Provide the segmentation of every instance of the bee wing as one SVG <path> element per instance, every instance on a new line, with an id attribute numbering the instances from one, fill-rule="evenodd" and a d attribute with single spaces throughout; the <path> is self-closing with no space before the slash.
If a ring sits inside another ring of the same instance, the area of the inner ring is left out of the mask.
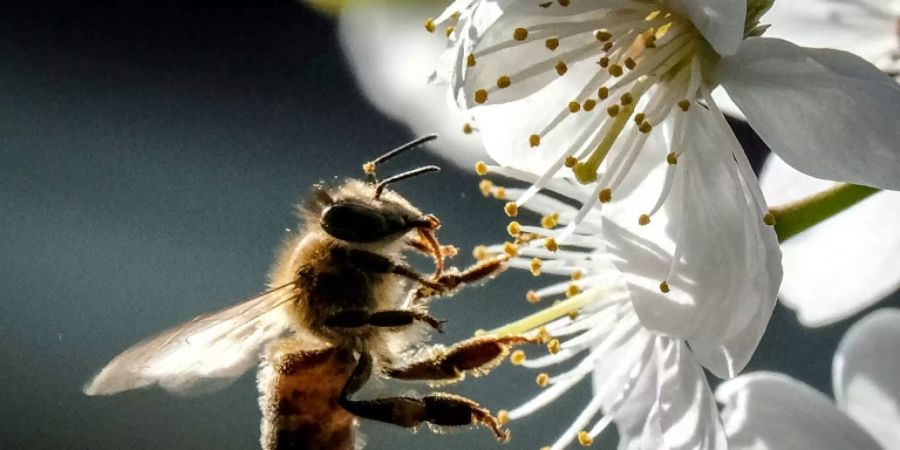
<path id="1" fill-rule="evenodd" d="M 83 388 L 86 395 L 107 395 L 157 384 L 176 394 L 192 394 L 209 392 L 226 386 L 258 362 L 261 349 L 265 343 L 283 334 L 290 327 L 286 316 L 279 307 L 296 298 L 293 282 L 266 291 L 256 297 L 214 313 L 201 316 L 142 341 L 115 357 Z"/>

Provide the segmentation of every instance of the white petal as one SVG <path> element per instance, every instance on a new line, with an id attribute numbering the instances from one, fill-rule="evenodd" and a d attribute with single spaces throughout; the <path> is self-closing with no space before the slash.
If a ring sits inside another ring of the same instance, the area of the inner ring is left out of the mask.
<path id="1" fill-rule="evenodd" d="M 752 38 L 743 42 L 737 54 L 721 59 L 719 66 L 720 81 L 751 124 L 773 151 L 799 170 L 814 176 L 891 189 L 900 189 L 900 89 L 897 83 L 864 60 L 849 53 L 834 50 L 802 48 L 778 39 Z"/>
<path id="2" fill-rule="evenodd" d="M 875 450 L 880 448 L 863 429 L 835 407 L 829 398 L 799 381 L 779 373 L 759 372 L 739 377 L 721 384 L 716 390 L 716 399 L 724 405 L 722 415 L 730 448 L 737 450 L 746 449 L 763 450 L 768 449 Z"/>
<path id="3" fill-rule="evenodd" d="M 740 172 L 733 155 L 741 149 L 724 124 L 711 121 L 712 112 L 692 107 L 687 135 L 693 137 L 677 164 L 678 177 L 666 205 L 671 217 L 669 225 L 654 219 L 649 225 L 630 231 L 609 222 L 604 223 L 604 232 L 610 241 L 610 250 L 622 260 L 617 264 L 629 281 L 635 308 L 644 326 L 667 335 L 688 340 L 699 361 L 719 377 L 731 377 L 741 370 L 752 355 L 771 314 L 781 276 L 780 255 L 774 231 L 763 223 L 760 205 L 754 203 L 750 189 L 758 189 L 755 179 Z M 673 254 L 674 241 L 678 241 L 682 252 L 672 277 L 667 280 L 671 292 L 662 293 L 658 285 L 667 277 Z"/>
<path id="4" fill-rule="evenodd" d="M 351 67 L 368 99 L 385 114 L 408 125 L 416 135 L 438 132 L 442 137 L 427 146 L 452 162 L 467 167 L 486 156 L 477 134 L 465 135 L 462 130 L 465 123 L 470 121 L 467 115 L 457 110 L 445 107 L 445 88 L 429 84 L 426 79 L 433 62 L 443 50 L 444 40 L 427 34 L 422 27 L 422 20 L 429 12 L 429 8 L 410 6 L 390 6 L 382 3 L 356 2 L 344 8 L 339 20 L 339 37 Z"/>
<path id="5" fill-rule="evenodd" d="M 839 407 L 845 411 L 875 438 L 886 449 L 900 449 L 900 309 L 889 308 L 877 310 L 861 319 L 848 330 L 841 342 L 835 355 L 833 379 L 836 400 Z"/>
<path id="6" fill-rule="evenodd" d="M 882 191 L 822 223 L 782 243 L 784 278 L 780 292 L 781 302 L 796 311 L 800 322 L 808 326 L 822 326 L 841 320 L 879 301 L 900 287 L 900 265 L 897 261 L 900 246 L 900 192 Z M 836 183 L 810 177 L 797 171 L 773 154 L 764 166 L 760 178 L 763 190 L 770 203 L 777 205 L 785 204 L 831 187 Z"/>
<path id="7" fill-rule="evenodd" d="M 669 2 L 675 10 L 687 16 L 719 55 L 730 55 L 736 52 L 743 37 L 746 12 L 746 0 L 673 0 Z"/>

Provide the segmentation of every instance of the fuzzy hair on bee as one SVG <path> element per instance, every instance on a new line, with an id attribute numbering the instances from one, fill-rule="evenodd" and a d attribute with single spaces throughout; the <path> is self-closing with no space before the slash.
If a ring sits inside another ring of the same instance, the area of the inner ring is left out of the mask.
<path id="1" fill-rule="evenodd" d="M 220 389 L 259 363 L 258 381 L 263 421 L 261 442 L 263 449 L 353 449 L 357 417 L 413 428 L 424 423 L 435 427 L 484 425 L 503 441 L 510 435 L 489 411 L 470 399 L 445 393 L 434 393 L 421 397 L 403 396 L 368 399 L 354 398 L 371 377 L 442 384 L 461 380 L 467 372 L 481 376 L 499 363 L 513 346 L 536 340 L 521 336 L 486 336 L 469 339 L 447 347 L 425 344 L 431 331 L 442 332 L 444 322 L 428 314 L 429 299 L 451 295 L 461 288 L 493 277 L 506 268 L 506 257 L 487 258 L 464 270 L 445 269 L 444 260 L 456 254 L 456 248 L 439 243 L 436 233 L 442 223 L 434 216 L 423 212 L 388 186 L 403 180 L 439 170 L 436 166 L 425 166 L 378 181 L 375 170 L 380 163 L 438 137 L 430 134 L 397 148 L 363 165 L 367 180 L 349 178 L 336 186 L 315 185 L 311 197 L 299 207 L 302 226 L 286 240 L 271 270 L 268 290 L 253 298 L 212 314 L 206 314 L 140 342 L 114 358 L 83 388 L 87 395 L 105 395 L 155 385 L 178 394 L 200 393 Z M 409 252 L 418 252 L 434 260 L 434 273 L 423 275 L 404 261 Z"/>

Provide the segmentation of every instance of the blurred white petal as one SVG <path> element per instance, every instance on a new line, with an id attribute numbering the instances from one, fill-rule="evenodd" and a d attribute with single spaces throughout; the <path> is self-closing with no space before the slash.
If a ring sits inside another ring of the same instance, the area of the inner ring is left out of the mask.
<path id="1" fill-rule="evenodd" d="M 879 301 L 900 287 L 900 264 L 896 258 L 900 251 L 900 192 L 883 191 L 873 195 L 839 214 L 782 243 L 784 277 L 780 292 L 781 301 L 796 312 L 801 323 L 808 326 L 822 326 L 841 320 Z M 834 186 L 834 182 L 813 178 L 794 169 L 773 154 L 767 161 L 760 175 L 761 188 L 770 204 L 780 205 L 795 201 Z"/>
<path id="2" fill-rule="evenodd" d="M 721 55 L 730 55 L 736 52 L 743 37 L 744 27 L 747 5 L 746 0 L 670 0 L 674 8 L 683 12 L 687 15 L 709 43 Z"/>

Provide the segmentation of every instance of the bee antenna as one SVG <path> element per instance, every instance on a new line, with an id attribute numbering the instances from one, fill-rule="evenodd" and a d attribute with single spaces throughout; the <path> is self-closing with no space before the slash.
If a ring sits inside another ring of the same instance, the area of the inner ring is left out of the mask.
<path id="1" fill-rule="evenodd" d="M 377 165 L 390 159 L 397 155 L 406 151 L 417 147 L 439 137 L 435 132 L 415 139 L 392 150 L 363 165 L 363 169 L 367 176 L 369 182 L 373 184 L 377 183 L 375 172 Z"/>
<path id="2" fill-rule="evenodd" d="M 377 183 L 375 190 L 375 199 L 379 199 L 383 191 L 389 184 L 417 176 L 423 174 L 433 172 L 440 172 L 440 167 L 433 165 L 428 165 L 404 172 L 385 179 Z"/>

